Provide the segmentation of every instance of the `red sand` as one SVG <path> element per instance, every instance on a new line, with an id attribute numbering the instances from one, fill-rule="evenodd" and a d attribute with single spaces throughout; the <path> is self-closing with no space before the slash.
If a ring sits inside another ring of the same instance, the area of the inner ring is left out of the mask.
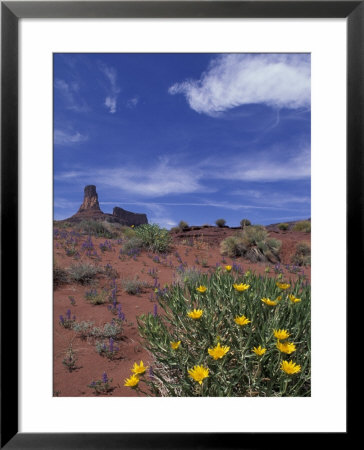
<path id="1" fill-rule="evenodd" d="M 122 340 L 116 342 L 120 349 L 120 359 L 110 360 L 96 353 L 95 342 L 80 340 L 73 331 L 59 325 L 59 315 L 65 316 L 67 309 L 71 309 L 71 316 L 75 315 L 77 321 L 93 321 L 95 326 L 102 326 L 116 317 L 107 309 L 107 304 L 93 306 L 86 300 L 85 293 L 93 287 L 100 291 L 104 286 L 109 288 L 112 280 L 104 276 L 99 276 L 95 285 L 66 284 L 54 289 L 54 339 L 53 343 L 54 355 L 54 368 L 53 391 L 56 396 L 95 396 L 93 390 L 86 386 L 94 380 L 101 380 L 104 370 L 112 380 L 111 385 L 114 389 L 107 395 L 116 396 L 141 396 L 135 390 L 124 386 L 124 380 L 131 375 L 130 370 L 135 362 L 143 361 L 145 365 L 151 366 L 152 357 L 143 347 L 143 342 L 138 333 L 136 318 L 143 313 L 153 313 L 155 302 L 150 300 L 154 287 L 147 288 L 141 295 L 130 295 L 122 290 L 121 279 L 132 279 L 138 275 L 140 280 L 153 285 L 154 281 L 147 271 L 154 268 L 158 273 L 158 281 L 161 287 L 174 281 L 175 269 L 180 265 L 174 253 L 179 252 L 182 261 L 203 271 L 207 271 L 223 259 L 219 250 L 219 243 L 226 237 L 235 233 L 234 229 L 211 227 L 174 234 L 174 247 L 167 257 L 168 262 L 173 262 L 173 268 L 154 261 L 145 251 L 135 260 L 127 256 L 122 260 L 118 258 L 121 246 L 114 239 L 112 251 L 101 252 L 98 247 L 106 239 L 91 237 L 101 261 L 83 255 L 79 248 L 87 236 L 81 236 L 76 247 L 82 255 L 78 260 L 67 256 L 58 239 L 54 239 L 54 261 L 59 267 L 66 268 L 79 262 L 88 262 L 102 267 L 109 263 L 119 273 L 116 279 L 117 289 L 117 300 L 121 305 L 126 318 Z M 290 231 L 270 232 L 270 236 L 282 240 L 281 265 L 290 264 L 296 243 L 300 241 L 310 242 L 310 234 Z M 249 270 L 263 275 L 267 266 L 271 267 L 270 276 L 276 276 L 271 263 L 252 263 L 241 258 L 233 259 L 225 258 L 227 264 L 237 263 L 243 267 L 244 271 Z M 78 358 L 76 370 L 69 372 L 62 362 L 70 342 Z M 284 269 L 284 279 L 293 281 L 298 277 Z M 207 261 L 208 267 L 196 266 L 196 258 Z M 310 268 L 305 268 L 304 273 L 310 281 Z M 71 305 L 69 296 L 74 296 L 76 303 L 75 307 Z M 145 390 L 145 383 L 140 386 Z"/>

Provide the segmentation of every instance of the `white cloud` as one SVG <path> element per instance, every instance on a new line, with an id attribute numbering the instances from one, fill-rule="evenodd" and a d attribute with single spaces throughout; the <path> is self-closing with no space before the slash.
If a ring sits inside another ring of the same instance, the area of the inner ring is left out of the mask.
<path id="1" fill-rule="evenodd" d="M 216 159 L 210 159 L 204 163 L 204 172 L 208 173 L 209 177 L 217 179 L 257 182 L 273 182 L 283 180 L 300 180 L 310 178 L 310 151 L 307 147 L 302 150 L 298 150 L 294 156 L 277 158 L 277 154 L 272 150 L 258 153 L 252 152 L 249 154 L 245 153 L 243 158 L 238 156 L 232 158 Z"/>
<path id="2" fill-rule="evenodd" d="M 55 145 L 59 145 L 68 146 L 76 143 L 83 142 L 88 140 L 88 136 L 80 134 L 79 132 L 71 132 L 63 131 L 55 128 L 54 133 L 54 143 Z"/>
<path id="3" fill-rule="evenodd" d="M 126 102 L 126 106 L 129 108 L 135 108 L 137 105 L 139 101 L 139 97 L 136 96 L 131 98 Z"/>
<path id="4" fill-rule="evenodd" d="M 214 59 L 199 80 L 188 80 L 175 84 L 168 89 L 170 94 L 184 94 L 190 107 L 197 112 L 212 116 L 216 116 L 225 111 L 241 105 L 262 103 L 275 108 L 288 108 L 295 109 L 310 106 L 310 55 L 288 54 L 226 54 Z"/>
<path id="5" fill-rule="evenodd" d="M 120 93 L 120 89 L 117 83 L 117 73 L 116 69 L 112 67 L 100 62 L 99 67 L 101 71 L 104 75 L 108 81 L 108 94 L 105 99 L 104 104 L 109 110 L 110 113 L 113 114 L 117 111 L 117 102 L 118 94 Z"/>
<path id="6" fill-rule="evenodd" d="M 61 79 L 55 79 L 54 86 L 61 94 L 65 103 L 66 108 L 78 112 L 85 112 L 89 111 L 89 108 L 85 101 L 80 97 L 79 92 L 79 85 L 74 82 L 69 83 Z"/>
<path id="7" fill-rule="evenodd" d="M 116 97 L 111 97 L 107 96 L 104 103 L 107 108 L 109 108 L 109 112 L 113 114 L 114 113 L 116 112 L 117 101 Z"/>
<path id="8" fill-rule="evenodd" d="M 157 197 L 172 194 L 183 194 L 197 192 L 205 192 L 209 191 L 199 182 L 201 175 L 198 170 L 191 171 L 190 167 L 176 167 L 169 164 L 168 160 L 162 160 L 153 166 L 143 167 L 125 166 L 118 168 L 111 168 L 81 171 L 76 170 L 55 175 L 55 179 L 72 181 L 75 179 L 93 183 L 97 185 L 108 186 L 120 189 L 120 191 L 134 194 L 143 197 Z M 92 179 L 89 178 L 92 173 Z"/>

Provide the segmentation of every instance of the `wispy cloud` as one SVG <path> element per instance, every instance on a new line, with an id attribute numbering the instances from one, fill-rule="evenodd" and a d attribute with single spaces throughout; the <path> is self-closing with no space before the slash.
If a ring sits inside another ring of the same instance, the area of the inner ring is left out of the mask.
<path id="1" fill-rule="evenodd" d="M 127 100 L 126 105 L 128 108 L 132 108 L 131 109 L 136 107 L 139 102 L 139 97 L 137 96 L 135 96 Z"/>
<path id="2" fill-rule="evenodd" d="M 75 82 L 67 82 L 61 79 L 56 79 L 54 83 L 54 87 L 61 95 L 65 104 L 66 109 L 71 110 L 77 112 L 85 112 L 89 111 L 89 107 L 83 98 L 79 95 L 79 84 Z"/>
<path id="3" fill-rule="evenodd" d="M 198 170 L 192 172 L 189 167 L 176 167 L 170 164 L 167 158 L 147 167 L 125 166 L 118 168 L 109 168 L 81 171 L 75 170 L 54 175 L 55 179 L 67 181 L 79 180 L 99 185 L 117 188 L 121 191 L 130 193 L 144 197 L 157 197 L 172 194 L 183 194 L 197 192 L 212 192 L 199 182 L 201 175 Z"/>
<path id="4" fill-rule="evenodd" d="M 188 80 L 172 85 L 169 89 L 169 94 L 184 94 L 190 107 L 197 112 L 212 116 L 216 116 L 225 111 L 242 105 L 262 103 L 275 108 L 287 108 L 296 109 L 310 106 L 310 55 L 301 54 L 229 54 L 220 56 L 213 60 L 206 71 L 201 76 L 200 80 Z"/>
<path id="5" fill-rule="evenodd" d="M 208 173 L 208 176 L 215 179 L 257 182 L 273 182 L 283 180 L 295 180 L 308 179 L 310 176 L 310 149 L 307 147 L 297 151 L 294 155 L 278 158 L 275 150 L 269 151 L 259 152 L 259 157 L 257 152 L 245 153 L 243 157 L 239 156 L 235 156 L 227 158 L 211 158 L 201 163 L 200 169 L 204 165 L 204 172 Z"/>
<path id="6" fill-rule="evenodd" d="M 108 109 L 111 114 L 114 114 L 117 110 L 117 102 L 118 94 L 120 93 L 120 89 L 117 82 L 117 73 L 116 69 L 112 67 L 100 62 L 99 67 L 101 71 L 104 75 L 108 81 L 108 93 L 105 99 L 104 104 Z"/>
<path id="7" fill-rule="evenodd" d="M 54 132 L 54 145 L 69 146 L 78 143 L 83 142 L 88 140 L 88 136 L 86 135 L 82 135 L 82 134 L 78 132 L 74 132 L 64 131 L 59 129 L 55 129 Z"/>

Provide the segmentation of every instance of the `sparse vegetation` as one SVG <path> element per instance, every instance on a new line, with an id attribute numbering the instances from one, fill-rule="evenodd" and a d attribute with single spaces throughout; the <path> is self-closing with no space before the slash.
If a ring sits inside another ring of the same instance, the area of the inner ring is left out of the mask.
<path id="1" fill-rule="evenodd" d="M 266 261 L 274 262 L 279 260 L 279 254 L 281 246 L 281 242 L 275 239 L 268 239 L 268 233 L 264 227 L 259 225 L 245 227 L 243 231 L 235 236 L 231 236 L 223 240 L 220 245 L 220 251 L 223 256 L 236 257 L 242 256 L 253 262 Z"/>
<path id="2" fill-rule="evenodd" d="M 251 226 L 251 221 L 248 219 L 243 219 L 240 221 L 240 225 L 243 230 L 245 228 L 243 227 L 250 226 Z"/>
<path id="3" fill-rule="evenodd" d="M 77 369 L 76 363 L 78 359 L 76 352 L 73 349 L 72 344 L 70 344 L 67 350 L 66 349 L 64 360 L 63 358 L 62 363 L 67 369 L 70 372 Z"/>
<path id="4" fill-rule="evenodd" d="M 289 229 L 289 224 L 287 223 L 280 223 L 278 226 L 279 229 L 283 231 L 285 231 Z"/>
<path id="5" fill-rule="evenodd" d="M 85 285 L 86 284 L 90 284 L 95 278 L 99 274 L 103 272 L 103 269 L 94 265 L 87 263 L 80 263 L 74 264 L 68 269 L 69 276 L 72 281 Z"/>
<path id="6" fill-rule="evenodd" d="M 135 279 L 123 279 L 122 284 L 124 291 L 131 295 L 137 295 L 143 292 L 143 290 L 149 287 L 150 287 L 149 283 L 142 281 L 137 278 L 133 278 Z"/>
<path id="7" fill-rule="evenodd" d="M 296 249 L 295 253 L 292 258 L 292 263 L 298 266 L 307 266 L 311 264 L 311 248 L 309 244 L 305 242 L 300 242 L 296 244 Z"/>
<path id="8" fill-rule="evenodd" d="M 109 239 L 113 238 L 118 237 L 119 233 L 111 231 L 112 225 L 105 221 L 99 221 L 88 219 L 89 220 L 84 220 L 74 225 L 74 229 L 80 233 L 94 236 L 99 237 L 103 237 Z"/>
<path id="9" fill-rule="evenodd" d="M 218 218 L 215 222 L 215 224 L 219 227 L 224 227 L 226 223 L 226 220 L 221 218 L 219 220 Z"/>
<path id="10" fill-rule="evenodd" d="M 144 224 L 135 228 L 136 237 L 142 241 L 143 247 L 150 251 L 155 252 L 163 253 L 168 252 L 170 247 L 171 241 L 171 237 L 168 230 L 161 228 L 156 224 Z"/>
<path id="11" fill-rule="evenodd" d="M 54 287 L 57 287 L 61 285 L 69 283 L 69 276 L 68 272 L 64 269 L 55 264 L 53 268 L 53 283 Z"/>
<path id="12" fill-rule="evenodd" d="M 178 227 L 180 231 L 184 231 L 188 229 L 189 227 L 188 223 L 184 221 L 181 220 L 178 225 Z"/>
<path id="13" fill-rule="evenodd" d="M 297 222 L 293 227 L 294 232 L 295 231 L 299 231 L 309 233 L 311 232 L 311 222 L 309 221 L 299 221 L 301 222 Z"/>
<path id="14" fill-rule="evenodd" d="M 220 251 L 222 255 L 227 256 L 232 258 L 236 258 L 242 256 L 246 253 L 247 249 L 241 237 L 234 236 L 230 236 L 223 240 L 220 244 Z"/>
<path id="15" fill-rule="evenodd" d="M 91 289 L 91 290 L 86 292 L 85 295 L 86 300 L 90 302 L 91 304 L 95 305 L 99 305 L 107 303 L 109 301 L 110 295 L 106 289 L 104 289 L 99 292 L 95 289 Z"/>
<path id="16" fill-rule="evenodd" d="M 139 250 L 143 248 L 143 242 L 141 238 L 135 236 L 135 233 L 134 236 L 125 241 L 122 246 L 122 253 L 127 254 L 128 254 L 134 250 Z"/>

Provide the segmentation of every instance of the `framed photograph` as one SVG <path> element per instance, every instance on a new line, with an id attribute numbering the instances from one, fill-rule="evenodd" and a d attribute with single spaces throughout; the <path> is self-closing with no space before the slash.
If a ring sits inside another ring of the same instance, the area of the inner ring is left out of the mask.
<path id="1" fill-rule="evenodd" d="M 261 446 L 264 440 L 282 439 L 282 433 L 299 433 L 302 440 L 329 433 L 348 438 L 347 383 L 347 303 L 351 290 L 358 289 L 360 266 L 353 264 L 353 249 L 360 249 L 362 231 L 363 57 L 363 2 L 186 1 L 42 2 L 1 2 L 2 63 L 1 224 L 1 447 L 10 448 L 145 448 L 151 446 L 222 448 Z"/>

